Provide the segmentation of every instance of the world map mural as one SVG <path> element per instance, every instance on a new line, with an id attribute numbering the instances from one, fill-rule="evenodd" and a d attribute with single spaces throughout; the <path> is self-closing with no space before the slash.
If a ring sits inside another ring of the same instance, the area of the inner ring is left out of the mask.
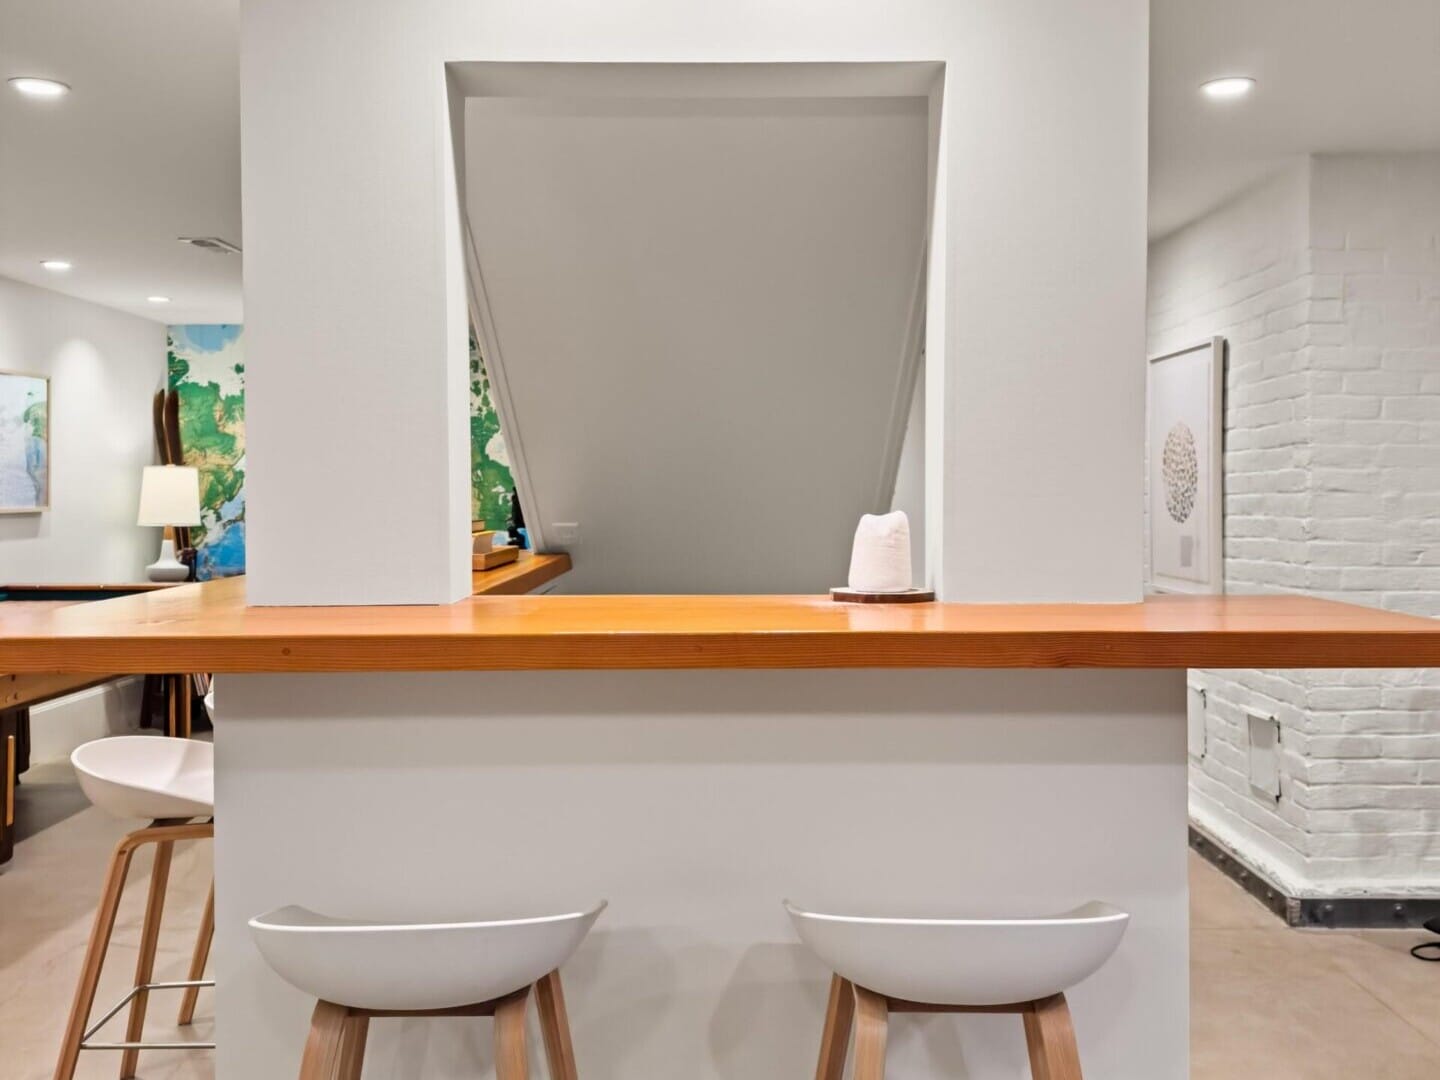
<path id="1" fill-rule="evenodd" d="M 237 575 L 245 571 L 245 494 L 244 357 L 239 324 L 176 325 L 168 328 L 168 383 L 178 394 L 181 438 L 186 464 L 197 467 L 200 481 L 201 525 L 190 532 L 197 553 L 197 576 L 201 580 Z"/>
<path id="2" fill-rule="evenodd" d="M 240 324 L 175 325 L 168 328 L 168 384 L 179 394 L 181 435 L 186 464 L 199 468 L 202 524 L 190 532 L 197 551 L 197 576 L 202 580 L 239 574 L 245 571 L 245 368 Z M 515 523 L 511 495 L 514 484 L 504 438 L 478 343 L 472 333 L 469 350 L 472 519 L 485 521 L 489 528 L 509 528 Z"/>

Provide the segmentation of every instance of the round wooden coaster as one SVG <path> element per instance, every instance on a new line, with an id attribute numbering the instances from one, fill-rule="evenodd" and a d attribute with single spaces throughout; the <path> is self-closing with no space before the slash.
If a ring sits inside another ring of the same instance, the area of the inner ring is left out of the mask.
<path id="1" fill-rule="evenodd" d="M 837 587 L 830 590 L 832 601 L 877 604 L 903 604 L 935 601 L 935 591 L 928 589 L 913 589 L 900 592 L 870 592 L 858 591 L 843 587 Z"/>

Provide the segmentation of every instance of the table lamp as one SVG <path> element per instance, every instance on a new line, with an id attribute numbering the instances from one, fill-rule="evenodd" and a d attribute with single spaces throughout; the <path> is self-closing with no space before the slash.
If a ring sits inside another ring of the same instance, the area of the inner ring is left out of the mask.
<path id="1" fill-rule="evenodd" d="M 188 580 L 190 569 L 176 558 L 175 541 L 175 528 L 179 526 L 195 526 L 200 524 L 198 469 L 192 467 L 164 465 L 145 467 L 143 471 L 138 520 L 140 526 L 164 527 L 164 531 L 159 558 L 147 567 L 148 580 L 159 582 L 176 582 Z"/>

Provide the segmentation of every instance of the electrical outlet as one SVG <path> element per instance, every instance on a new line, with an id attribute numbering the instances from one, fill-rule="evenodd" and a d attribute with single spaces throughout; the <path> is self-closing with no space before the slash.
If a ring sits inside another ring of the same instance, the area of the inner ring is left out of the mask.
<path id="1" fill-rule="evenodd" d="M 1278 802 L 1281 794 L 1279 761 L 1280 727 L 1277 717 L 1251 709 L 1246 709 L 1248 736 L 1248 781 L 1253 790 Z"/>
<path id="2" fill-rule="evenodd" d="M 1206 714 L 1207 696 L 1205 688 L 1190 682 L 1187 686 L 1187 747 L 1190 756 L 1198 761 L 1205 757 L 1207 747 Z"/>
<path id="3" fill-rule="evenodd" d="M 555 543 L 560 544 L 572 545 L 578 543 L 580 539 L 580 524 L 576 522 L 556 522 L 551 524 L 549 531 L 551 540 Z"/>

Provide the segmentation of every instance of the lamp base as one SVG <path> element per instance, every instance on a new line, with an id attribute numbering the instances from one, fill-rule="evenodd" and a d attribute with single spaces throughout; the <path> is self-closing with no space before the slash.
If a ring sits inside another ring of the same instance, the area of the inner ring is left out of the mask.
<path id="1" fill-rule="evenodd" d="M 183 582 L 189 579 L 190 568 L 177 559 L 173 540 L 167 538 L 162 541 L 159 558 L 146 568 L 148 579 L 153 582 Z"/>

